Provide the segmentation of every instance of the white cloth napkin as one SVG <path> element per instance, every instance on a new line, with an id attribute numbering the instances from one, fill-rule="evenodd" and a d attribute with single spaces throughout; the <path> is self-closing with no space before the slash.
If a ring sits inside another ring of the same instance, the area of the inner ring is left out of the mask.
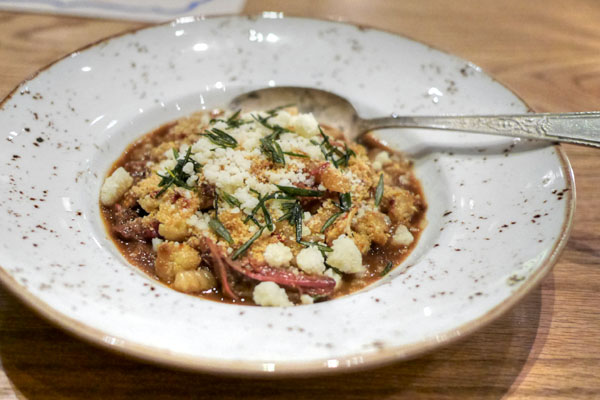
<path id="1" fill-rule="evenodd" d="M 0 0 L 0 9 L 6 10 L 65 14 L 92 17 L 123 19 L 154 22 L 166 21 L 184 16 L 195 15 L 228 14 L 239 13 L 245 4 L 245 0 L 197 0 L 193 1 L 187 0 L 15 0 Z"/>

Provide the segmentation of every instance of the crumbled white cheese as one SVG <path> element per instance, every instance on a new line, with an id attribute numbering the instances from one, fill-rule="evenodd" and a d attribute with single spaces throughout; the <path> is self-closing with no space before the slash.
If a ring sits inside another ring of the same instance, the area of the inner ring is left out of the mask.
<path id="1" fill-rule="evenodd" d="M 324 160 L 324 156 L 319 146 L 314 144 L 308 139 L 304 137 L 291 133 L 285 133 L 281 135 L 278 141 L 283 151 L 288 152 L 297 152 L 306 153 L 311 159 L 320 160 Z"/>
<path id="2" fill-rule="evenodd" d="M 106 206 L 114 205 L 133 184 L 133 179 L 123 167 L 118 167 L 104 182 L 101 189 L 100 196 L 101 203 Z"/>
<path id="3" fill-rule="evenodd" d="M 192 175 L 194 172 L 194 165 L 192 162 L 188 162 L 183 166 L 182 171 L 185 173 L 189 175 Z"/>
<path id="4" fill-rule="evenodd" d="M 259 283 L 254 289 L 253 294 L 253 299 L 255 303 L 261 306 L 280 306 L 282 307 L 293 306 L 293 304 L 289 299 L 284 289 L 279 287 L 276 283 L 267 281 Z"/>
<path id="5" fill-rule="evenodd" d="M 303 271 L 309 274 L 322 274 L 325 270 L 324 258 L 320 251 L 315 247 L 308 247 L 301 250 L 296 257 L 296 263 L 299 268 Z"/>
<path id="6" fill-rule="evenodd" d="M 392 238 L 392 243 L 395 245 L 399 245 L 408 246 L 414 241 L 414 237 L 405 225 L 399 225 L 396 230 Z"/>
<path id="7" fill-rule="evenodd" d="M 292 259 L 293 259 L 293 255 L 290 248 L 281 243 L 272 243 L 267 246 L 264 252 L 264 256 L 265 260 L 270 266 L 279 268 L 289 266 Z"/>
<path id="8" fill-rule="evenodd" d="M 306 114 L 300 114 L 292 117 L 292 123 L 296 133 L 299 135 L 309 138 L 319 134 L 318 123 L 312 113 Z"/>
<path id="9" fill-rule="evenodd" d="M 366 271 L 366 269 L 362 264 L 362 256 L 359 250 L 353 240 L 345 235 L 342 235 L 332 242 L 332 252 L 328 254 L 327 263 L 345 273 L 358 273 Z"/>
<path id="10" fill-rule="evenodd" d="M 259 201 L 256 195 L 249 191 L 250 188 L 246 186 L 247 187 L 241 187 L 236 190 L 233 194 L 241 203 L 240 208 L 248 213 L 249 213 L 255 208 Z"/>
<path id="11" fill-rule="evenodd" d="M 203 169 L 204 178 L 210 183 L 221 189 L 231 192 L 237 188 L 243 186 L 245 179 L 250 177 L 250 173 L 251 161 L 245 157 L 245 152 L 236 150 L 229 148 L 217 148 L 214 152 L 214 157 L 211 161 L 204 164 Z"/>
<path id="12" fill-rule="evenodd" d="M 300 296 L 300 300 L 302 304 L 312 304 L 314 303 L 314 299 L 310 295 L 304 294 Z"/>
<path id="13" fill-rule="evenodd" d="M 324 273 L 324 275 L 329 277 L 333 279 L 336 283 L 335 287 L 336 289 L 340 286 L 342 278 L 341 275 L 336 273 L 333 269 L 329 268 L 327 268 Z"/>
<path id="14" fill-rule="evenodd" d="M 210 220 L 210 216 L 201 212 L 195 212 L 197 213 L 189 217 L 186 221 L 187 225 L 199 231 L 209 230 L 209 226 L 208 224 Z"/>
<path id="15" fill-rule="evenodd" d="M 272 125 L 278 125 L 285 128 L 288 128 L 292 126 L 292 118 L 293 118 L 291 114 L 284 110 L 280 110 L 275 116 L 269 119 L 269 123 Z"/>
<path id="16" fill-rule="evenodd" d="M 189 186 L 194 186 L 198 180 L 199 179 L 197 175 L 192 175 L 186 180 L 186 184 Z"/>
<path id="17" fill-rule="evenodd" d="M 305 223 L 305 221 L 302 221 L 302 228 L 301 237 L 303 238 L 307 237 L 313 233 L 311 231 Z"/>

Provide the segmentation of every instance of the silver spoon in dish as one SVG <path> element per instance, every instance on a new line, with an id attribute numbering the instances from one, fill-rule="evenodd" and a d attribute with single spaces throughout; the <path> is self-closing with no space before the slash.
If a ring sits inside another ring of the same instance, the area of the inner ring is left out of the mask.
<path id="1" fill-rule="evenodd" d="M 255 90 L 235 97 L 230 103 L 231 109 L 269 109 L 284 104 L 293 104 L 303 112 L 312 112 L 316 119 L 341 130 L 349 140 L 355 140 L 368 131 L 385 128 L 419 128 L 489 134 L 512 137 L 570 143 L 600 147 L 600 112 L 552 113 L 535 113 L 508 115 L 490 115 L 414 116 L 403 116 L 394 114 L 390 117 L 363 119 L 359 117 L 353 105 L 344 98 L 328 91 L 310 88 L 282 86 Z"/>

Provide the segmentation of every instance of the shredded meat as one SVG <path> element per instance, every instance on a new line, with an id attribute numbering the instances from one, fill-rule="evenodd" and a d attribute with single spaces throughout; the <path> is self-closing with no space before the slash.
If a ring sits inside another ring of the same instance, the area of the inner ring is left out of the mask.
<path id="1" fill-rule="evenodd" d="M 336 284 L 335 280 L 327 276 L 321 275 L 308 275 L 301 273 L 296 274 L 288 270 L 271 267 L 263 264 L 259 265 L 253 265 L 252 263 L 242 264 L 224 255 L 217 245 L 210 239 L 206 238 L 205 240 L 210 250 L 210 255 L 214 262 L 214 266 L 217 277 L 221 284 L 223 293 L 233 299 L 238 299 L 237 295 L 231 288 L 228 278 L 228 272 L 227 267 L 241 274 L 247 278 L 258 281 L 269 281 L 297 290 L 302 293 L 327 296 L 333 293 Z"/>
<path id="2" fill-rule="evenodd" d="M 158 237 L 158 221 L 153 220 L 149 221 L 140 217 L 136 211 L 130 208 L 126 208 L 117 203 L 115 206 L 113 231 L 114 231 L 120 239 L 127 241 L 135 241 L 133 240 L 144 241 Z"/>

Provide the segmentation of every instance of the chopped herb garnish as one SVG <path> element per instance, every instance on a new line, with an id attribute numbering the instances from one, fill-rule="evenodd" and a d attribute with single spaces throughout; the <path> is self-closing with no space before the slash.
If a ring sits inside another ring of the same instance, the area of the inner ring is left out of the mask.
<path id="1" fill-rule="evenodd" d="M 232 254 L 232 259 L 234 260 L 236 259 L 246 251 L 262 234 L 266 226 L 262 226 L 252 237 L 239 248 Z"/>
<path id="2" fill-rule="evenodd" d="M 253 189 L 249 190 L 256 194 L 257 194 L 259 202 L 258 203 L 247 217 L 245 218 L 244 223 L 246 223 L 250 220 L 255 221 L 255 214 L 259 211 L 257 210 L 262 210 L 265 218 L 265 222 L 268 224 L 269 230 L 273 231 L 275 229 L 271 229 L 272 225 L 272 221 L 271 217 L 266 208 L 266 201 L 274 199 L 289 200 L 293 200 L 294 198 L 286 195 L 281 192 L 276 192 L 262 197 L 260 193 Z"/>
<path id="3" fill-rule="evenodd" d="M 333 250 L 332 248 L 326 245 L 319 243 L 315 242 L 303 241 L 299 241 L 298 243 L 308 247 L 309 246 L 315 246 L 322 252 L 332 252 Z"/>
<path id="4" fill-rule="evenodd" d="M 225 148 L 235 148 L 238 144 L 237 140 L 230 135 L 223 131 L 214 127 L 213 129 L 205 131 L 202 135 L 207 137 L 211 142 L 218 146 Z"/>
<path id="5" fill-rule="evenodd" d="M 258 220 L 252 215 L 249 215 L 246 220 L 245 223 L 248 220 L 252 221 L 255 225 L 259 227 L 259 228 L 262 227 Z"/>
<path id="6" fill-rule="evenodd" d="M 379 207 L 380 202 L 381 202 L 384 191 L 384 187 L 383 172 L 380 176 L 378 184 L 375 193 L 375 207 Z"/>
<path id="7" fill-rule="evenodd" d="M 344 274 L 342 271 L 337 268 L 332 266 L 329 264 L 325 262 L 325 266 L 331 269 L 336 273 L 341 276 L 345 275 Z"/>
<path id="8" fill-rule="evenodd" d="M 261 152 L 269 159 L 275 164 L 285 165 L 285 161 L 284 154 L 279 144 L 275 140 L 275 139 L 270 137 L 271 135 L 260 139 L 261 145 Z"/>
<path id="9" fill-rule="evenodd" d="M 344 152 L 337 147 L 331 144 L 330 137 L 325 134 L 319 125 L 319 131 L 323 139 L 323 140 L 320 144 L 312 139 L 311 142 L 312 143 L 320 146 L 320 149 L 326 161 L 330 161 L 336 168 L 347 167 L 351 156 L 356 156 L 355 152 L 348 148 L 347 144 L 344 144 Z"/>
<path id="10" fill-rule="evenodd" d="M 391 261 L 389 261 L 381 273 L 381 276 L 384 276 L 390 272 L 393 266 L 393 262 Z"/>
<path id="11" fill-rule="evenodd" d="M 240 207 L 241 205 L 241 203 L 237 198 L 230 194 L 224 191 L 220 191 L 220 195 L 230 206 L 235 207 Z"/>
<path id="12" fill-rule="evenodd" d="M 302 238 L 302 233 L 303 217 L 304 211 L 299 201 L 296 200 L 295 202 L 287 202 L 282 204 L 282 208 L 284 209 L 284 214 L 278 221 L 286 220 L 295 228 L 296 238 L 296 242 L 301 242 Z"/>
<path id="13" fill-rule="evenodd" d="M 270 214 L 267 209 L 265 204 L 263 202 L 261 207 L 265 221 L 265 223 L 267 227 L 271 232 L 275 230 Z"/>
<path id="14" fill-rule="evenodd" d="M 339 198 L 340 202 L 338 206 L 342 211 L 349 211 L 352 206 L 351 194 L 349 191 L 348 193 L 344 193 L 339 195 Z"/>
<path id="15" fill-rule="evenodd" d="M 248 123 L 251 121 L 244 121 L 240 118 L 239 117 L 242 109 L 238 109 L 235 113 L 230 116 L 225 122 L 228 126 L 230 128 L 236 128 L 246 123 Z"/>
<path id="16" fill-rule="evenodd" d="M 225 226 L 224 226 L 218 218 L 211 218 L 208 224 L 210 228 L 212 228 L 215 232 L 216 233 L 224 239 L 230 244 L 233 244 L 233 240 L 229 232 Z"/>
<path id="17" fill-rule="evenodd" d="M 170 186 L 175 185 L 189 190 L 193 190 L 195 189 L 187 184 L 187 179 L 192 176 L 183 171 L 185 165 L 190 162 L 194 165 L 194 172 L 198 172 L 201 167 L 200 164 L 191 158 L 191 147 L 188 147 L 186 154 L 183 158 L 179 159 L 179 152 L 175 149 L 173 149 L 173 154 L 174 158 L 177 162 L 175 167 L 171 170 L 166 168 L 167 175 L 156 174 L 162 178 L 158 185 L 162 189 L 156 194 L 155 198 L 160 197 Z"/>
<path id="18" fill-rule="evenodd" d="M 266 128 L 274 131 L 268 136 L 273 136 L 277 140 L 281 134 L 285 132 L 291 132 L 290 130 L 276 124 L 271 124 L 267 121 L 271 118 L 276 114 L 272 113 L 267 117 L 262 117 L 258 115 L 252 114 L 252 118 L 262 125 Z"/>
<path id="19" fill-rule="evenodd" d="M 323 225 L 320 231 L 320 233 L 324 233 L 330 225 L 331 226 L 343 213 L 344 212 L 339 212 L 333 215 L 329 218 L 327 220 Z"/>
<path id="20" fill-rule="evenodd" d="M 321 191 L 301 188 L 293 186 L 286 186 L 276 185 L 280 190 L 286 194 L 293 196 L 314 197 L 322 197 L 325 192 Z"/>
<path id="21" fill-rule="evenodd" d="M 292 217 L 293 223 L 295 226 L 296 237 L 296 241 L 299 242 L 302 240 L 303 220 L 303 214 L 304 212 L 302 208 L 300 203 L 297 201 L 292 211 Z"/>
<path id="22" fill-rule="evenodd" d="M 224 123 L 231 129 L 240 127 L 242 125 L 250 123 L 252 121 L 245 121 L 238 117 L 240 117 L 241 110 L 238 110 L 227 119 L 226 120 L 222 119 L 211 119 L 209 124 L 213 124 L 219 121 Z"/>
<path id="23" fill-rule="evenodd" d="M 293 152 L 283 152 L 283 154 L 296 157 L 305 158 L 311 158 L 307 155 Z"/>

